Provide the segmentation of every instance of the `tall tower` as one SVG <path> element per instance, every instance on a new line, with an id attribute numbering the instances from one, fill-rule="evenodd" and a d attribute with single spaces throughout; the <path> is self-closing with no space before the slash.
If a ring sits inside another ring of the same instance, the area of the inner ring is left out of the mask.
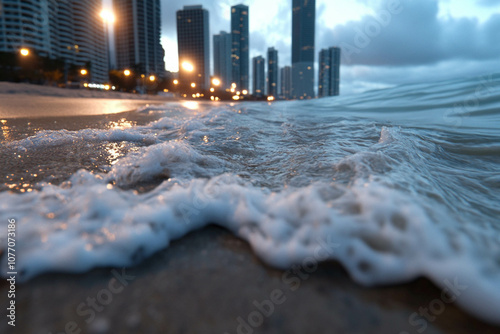
<path id="1" fill-rule="evenodd" d="M 237 84 L 237 88 L 240 90 L 249 90 L 249 10 L 248 6 L 242 5 L 237 5 L 232 7 L 231 8 L 231 22 L 232 44 L 232 81 Z"/>
<path id="2" fill-rule="evenodd" d="M 309 99 L 314 97 L 314 70 L 315 48 L 315 15 L 316 9 L 315 0 L 293 0 L 292 27 L 292 96 L 296 99 Z"/>
<path id="3" fill-rule="evenodd" d="M 210 74 L 210 55 L 209 32 L 209 14 L 207 10 L 203 9 L 201 5 L 195 6 L 186 6 L 177 12 L 177 34 L 178 38 L 179 72 L 179 79 L 181 86 L 188 87 L 192 83 L 201 90 L 205 90 L 209 88 Z"/>
<path id="4" fill-rule="evenodd" d="M 160 0 L 114 0 L 113 2 L 115 15 L 117 16 L 117 21 L 115 25 L 116 63 L 118 70 L 127 69 L 134 69 L 142 74 L 155 74 L 163 77 L 165 73 L 164 52 L 161 42 L 161 16 Z"/>
<path id="5" fill-rule="evenodd" d="M 340 93 L 339 89 L 340 79 L 340 65 L 341 49 L 337 47 L 333 47 L 321 50 L 319 57 L 320 59 L 318 94 L 319 97 L 332 96 L 336 96 Z"/>
<path id="6" fill-rule="evenodd" d="M 264 95 L 265 91 L 265 60 L 262 56 L 258 56 L 253 58 L 253 95 L 258 96 L 256 97 L 261 97 Z"/>
<path id="7" fill-rule="evenodd" d="M 231 34 L 221 31 L 219 35 L 214 35 L 213 41 L 214 57 L 214 76 L 219 78 L 222 82 L 222 88 L 227 88 L 231 87 L 232 81 L 232 72 L 231 53 L 232 39 Z"/>
<path id="8" fill-rule="evenodd" d="M 89 67 L 90 80 L 100 82 L 107 82 L 109 79 L 109 73 L 108 50 L 106 42 L 105 30 L 105 23 L 99 15 L 102 9 L 102 0 L 93 0 L 87 1 L 71 0 L 71 18 L 73 25 L 73 45 L 60 45 L 60 47 L 75 55 L 75 60 L 74 64 Z M 68 14 L 61 10 L 59 17 L 63 17 Z"/>
<path id="9" fill-rule="evenodd" d="M 278 51 L 274 47 L 268 48 L 268 77 L 267 81 L 268 85 L 268 96 L 278 97 L 278 80 L 279 76 L 278 55 Z"/>
<path id="10" fill-rule="evenodd" d="M 281 69 L 281 98 L 285 99 L 289 99 L 291 98 L 292 74 L 292 70 L 290 66 L 286 66 Z"/>

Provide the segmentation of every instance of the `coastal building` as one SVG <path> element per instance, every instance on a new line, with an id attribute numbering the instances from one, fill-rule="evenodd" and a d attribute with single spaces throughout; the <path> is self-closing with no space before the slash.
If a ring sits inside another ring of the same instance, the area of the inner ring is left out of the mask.
<path id="1" fill-rule="evenodd" d="M 90 0 L 86 1 L 70 0 L 65 1 L 45 0 L 20 1 L 16 0 L 1 0 L 0 5 L 0 52 L 17 52 L 21 49 L 25 48 L 40 56 L 54 59 L 59 58 L 65 62 L 65 72 L 71 67 L 85 67 L 88 72 L 87 77 L 89 81 L 102 82 L 108 81 L 108 54 L 106 46 L 104 23 L 99 15 L 102 9 L 102 0 Z"/>
<path id="2" fill-rule="evenodd" d="M 340 91 L 339 87 L 340 85 L 340 65 L 341 49 L 337 47 L 330 47 L 332 48 L 320 50 L 319 59 L 319 73 L 318 96 L 321 97 L 331 96 L 335 96 L 339 95 Z"/>
<path id="3" fill-rule="evenodd" d="M 89 81 L 102 82 L 107 82 L 109 79 L 109 63 L 107 43 L 105 33 L 105 24 L 99 14 L 102 10 L 102 0 L 91 0 L 87 1 L 71 0 L 66 2 L 72 4 L 68 12 L 66 8 L 63 9 L 64 1 L 58 1 L 59 7 L 59 12 L 58 17 L 61 22 L 63 18 L 66 20 L 71 20 L 73 27 L 73 44 L 61 43 L 60 46 L 61 52 L 67 52 L 64 58 L 67 59 L 72 52 L 74 55 L 74 62 L 69 62 L 78 66 L 86 67 L 88 71 Z M 61 31 L 61 25 L 57 29 Z M 62 35 L 60 40 L 63 41 Z"/>
<path id="4" fill-rule="evenodd" d="M 53 19 L 49 22 L 49 18 L 53 18 L 57 16 L 57 0 L 45 1 L 40 0 L 36 1 L 23 2 L 16 0 L 4 0 L 0 2 L 0 52 L 17 52 L 22 48 L 26 48 L 35 52 L 39 55 L 52 58 L 58 57 L 57 29 L 57 21 Z"/>
<path id="5" fill-rule="evenodd" d="M 114 13 L 117 19 L 114 27 L 116 54 L 116 66 L 118 70 L 133 69 L 143 74 L 154 74 L 161 77 L 165 75 L 164 49 L 161 44 L 161 13 L 160 0 L 113 0 Z"/>
<path id="6" fill-rule="evenodd" d="M 281 82 L 281 92 L 280 97 L 283 99 L 290 99 L 292 98 L 291 94 L 292 84 L 292 69 L 290 66 L 286 66 L 281 69 L 281 76 L 280 74 Z"/>
<path id="7" fill-rule="evenodd" d="M 260 97 L 264 96 L 266 79 L 265 76 L 265 60 L 262 56 L 258 56 L 253 58 L 253 96 Z"/>
<path id="8" fill-rule="evenodd" d="M 274 47 L 268 48 L 268 77 L 267 75 L 268 92 L 267 90 L 269 96 L 278 97 L 278 83 L 279 85 L 278 79 L 279 75 L 278 58 L 278 51 Z"/>
<path id="9" fill-rule="evenodd" d="M 293 0 L 292 19 L 292 97 L 296 99 L 307 99 L 314 98 L 314 71 L 315 49 L 315 19 L 316 5 L 315 0 Z"/>
<path id="10" fill-rule="evenodd" d="M 213 39 L 214 59 L 214 76 L 221 80 L 221 88 L 230 88 L 232 83 L 232 71 L 231 54 L 232 38 L 231 34 L 223 31 L 221 31 L 218 35 L 214 35 Z"/>
<path id="11" fill-rule="evenodd" d="M 232 44 L 232 80 L 240 90 L 249 90 L 249 7 L 242 4 L 231 7 L 231 22 Z"/>
<path id="12" fill-rule="evenodd" d="M 197 90 L 205 90 L 209 88 L 210 74 L 210 55 L 209 32 L 209 13 L 200 5 L 195 6 L 185 6 L 177 12 L 177 27 L 179 67 L 179 80 L 181 87 L 188 87 L 197 88 Z"/>

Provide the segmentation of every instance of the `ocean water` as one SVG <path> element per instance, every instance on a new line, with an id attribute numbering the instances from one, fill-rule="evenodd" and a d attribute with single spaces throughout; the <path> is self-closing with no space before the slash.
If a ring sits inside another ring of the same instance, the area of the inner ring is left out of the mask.
<path id="1" fill-rule="evenodd" d="M 78 130 L 24 129 L 3 128 L 0 198 L 0 241 L 2 274 L 6 272 L 7 220 L 16 219 L 18 271 L 23 281 L 46 272 L 84 272 L 99 266 L 126 266 L 138 263 L 191 231 L 213 224 L 226 228 L 247 241 L 262 260 L 277 268 L 332 259 L 342 263 L 356 282 L 368 286 L 404 283 L 423 276 L 449 292 L 452 284 L 460 286 L 457 301 L 463 309 L 488 322 L 500 324 L 500 74 L 475 78 L 410 85 L 353 95 L 299 102 L 253 103 L 212 103 L 182 102 L 142 108 L 108 124 Z"/>

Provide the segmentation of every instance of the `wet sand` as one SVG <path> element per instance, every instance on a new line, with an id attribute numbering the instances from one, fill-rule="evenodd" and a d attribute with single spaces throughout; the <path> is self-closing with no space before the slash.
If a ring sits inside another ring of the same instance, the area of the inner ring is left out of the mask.
<path id="1" fill-rule="evenodd" d="M 364 288 L 353 283 L 341 266 L 335 263 L 325 263 L 309 274 L 289 274 L 283 279 L 285 272 L 268 267 L 255 256 L 247 244 L 221 228 L 210 227 L 189 235 L 135 267 L 126 269 L 118 268 L 97 269 L 81 275 L 57 274 L 43 275 L 17 287 L 17 312 L 16 333 L 84 333 L 358 333 L 498 333 L 500 328 L 487 325 L 471 317 L 453 305 L 447 305 L 445 310 L 429 322 L 420 316 L 418 326 L 409 322 L 410 315 L 422 308 L 428 308 L 432 301 L 440 298 L 441 292 L 427 280 L 421 279 L 406 285 L 374 288 Z M 0 325 L 1 333 L 14 333 L 3 319 Z M 3 279 L 0 288 L 0 295 L 5 296 L 7 287 Z M 298 284 L 290 284 L 290 277 L 295 277 Z"/>
<path id="2" fill-rule="evenodd" d="M 58 117 L 93 115 L 114 114 L 137 109 L 137 108 L 147 104 L 161 104 L 170 101 L 175 101 L 171 98 L 151 95 L 144 95 L 107 91 L 99 91 L 84 89 L 64 89 L 60 88 L 34 85 L 0 82 L 0 119 Z"/>

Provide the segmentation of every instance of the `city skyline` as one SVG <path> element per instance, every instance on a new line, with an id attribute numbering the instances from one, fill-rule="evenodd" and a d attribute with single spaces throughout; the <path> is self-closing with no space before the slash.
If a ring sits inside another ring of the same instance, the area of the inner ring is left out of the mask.
<path id="1" fill-rule="evenodd" d="M 425 0 L 416 4 L 402 0 L 401 5 L 405 9 L 399 14 L 393 16 L 390 24 L 382 29 L 381 33 L 351 59 L 350 65 L 343 61 L 342 82 L 342 94 L 354 93 L 375 88 L 380 88 L 439 77 L 444 79 L 463 76 L 479 75 L 487 72 L 491 67 L 500 67 L 500 59 L 494 59 L 494 54 L 498 54 L 498 46 L 489 47 L 478 45 L 472 53 L 467 44 L 475 45 L 487 38 L 496 41 L 491 32 L 499 20 L 492 16 L 492 12 L 499 9 L 499 1 L 491 2 L 489 7 L 475 0 L 467 4 L 456 0 L 444 1 Z M 268 2 L 259 0 L 249 1 L 203 1 L 204 7 L 208 9 L 213 18 L 211 31 L 230 30 L 230 6 L 245 3 L 255 15 L 250 15 L 250 58 L 265 54 L 268 47 L 275 46 L 280 55 L 280 66 L 291 65 L 291 1 Z M 344 43 L 354 45 L 355 29 L 364 27 L 372 23 L 376 15 L 387 8 L 388 1 L 369 2 L 339 0 L 334 4 L 325 0 L 317 0 L 317 15 L 315 65 L 317 71 L 319 50 Z M 446 44 L 436 49 L 430 48 L 422 48 L 423 38 L 409 40 L 407 50 L 401 50 L 401 31 L 418 35 L 422 31 L 426 37 L 432 35 L 429 25 L 446 39 L 456 38 L 462 31 L 460 22 L 469 27 L 469 32 L 459 39 L 456 46 Z M 163 44 L 167 51 L 166 62 L 167 70 L 175 71 L 177 66 L 176 53 L 176 43 L 168 18 L 172 16 L 169 10 L 195 1 L 181 0 L 171 4 L 164 0 Z M 415 17 L 428 23 L 422 26 L 410 25 Z M 384 46 L 389 57 L 385 57 L 379 62 L 380 55 L 384 55 Z M 318 78 L 316 73 L 316 87 Z"/>

